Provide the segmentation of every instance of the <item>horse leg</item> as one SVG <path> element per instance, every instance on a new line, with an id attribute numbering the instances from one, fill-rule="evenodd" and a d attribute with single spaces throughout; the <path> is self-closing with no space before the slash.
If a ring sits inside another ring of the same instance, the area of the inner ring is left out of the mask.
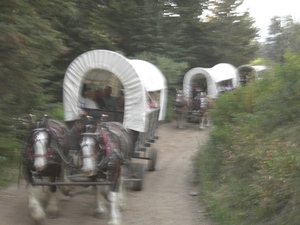
<path id="1" fill-rule="evenodd" d="M 119 225 L 121 221 L 120 222 L 121 216 L 119 205 L 119 196 L 117 192 L 115 191 L 110 191 L 109 194 L 109 199 L 111 207 L 111 211 L 109 224 L 114 225 Z"/>
<path id="2" fill-rule="evenodd" d="M 125 185 L 124 183 L 123 176 L 120 177 L 119 193 L 119 206 L 121 210 L 125 208 L 126 206 L 126 195 L 124 185 Z M 122 168 L 121 169 L 122 171 Z"/>
<path id="3" fill-rule="evenodd" d="M 47 189 L 45 201 L 46 205 L 46 212 L 48 217 L 53 218 L 57 217 L 58 215 L 59 210 L 58 205 L 57 193 L 56 190 L 57 190 L 56 186 L 51 186 L 48 188 Z M 50 182 L 55 182 L 55 177 L 50 177 Z"/>
<path id="4" fill-rule="evenodd" d="M 199 127 L 202 131 L 204 128 L 204 112 L 201 116 L 200 114 L 200 123 Z"/>
<path id="5" fill-rule="evenodd" d="M 181 129 L 182 127 L 182 119 L 183 115 L 181 112 L 178 117 L 178 128 Z"/>
<path id="6" fill-rule="evenodd" d="M 105 195 L 105 190 L 103 190 L 103 186 L 101 185 L 97 185 L 96 188 L 96 205 L 94 211 L 94 216 L 98 218 L 102 218 L 104 213 L 106 212 L 106 209 L 103 204 L 103 197 L 101 196 Z"/>
<path id="7" fill-rule="evenodd" d="M 184 117 L 184 113 L 180 113 L 178 123 L 179 124 L 178 127 L 180 129 L 182 129 L 186 127 L 183 125 Z"/>
<path id="8" fill-rule="evenodd" d="M 179 128 L 179 115 L 176 115 L 177 128 Z"/>
<path id="9" fill-rule="evenodd" d="M 59 189 L 62 194 L 66 196 L 72 196 L 72 193 L 74 193 L 74 187 L 70 186 L 59 186 Z M 71 182 L 71 180 L 67 178 L 66 173 L 66 172 L 65 168 L 63 164 L 61 164 L 61 167 L 60 178 L 62 182 Z"/>
<path id="10" fill-rule="evenodd" d="M 121 163 L 120 158 L 116 157 L 115 160 L 114 164 L 111 168 L 113 184 L 112 183 L 108 198 L 110 202 L 110 219 L 109 224 L 114 225 L 118 225 L 121 223 L 121 219 L 120 204 L 119 206 L 120 200 L 120 195 L 121 175 Z"/>
<path id="11" fill-rule="evenodd" d="M 210 121 L 208 113 L 207 112 L 206 118 L 207 124 L 206 122 L 206 127 L 210 127 Z"/>
<path id="12" fill-rule="evenodd" d="M 29 209 L 29 215 L 32 219 L 36 225 L 41 224 L 41 222 L 45 219 L 46 215 L 46 214 L 42 206 L 42 205 L 38 199 L 38 196 L 37 198 L 35 187 L 34 187 L 30 184 L 28 185 L 29 203 L 28 205 Z"/>
<path id="13" fill-rule="evenodd" d="M 29 211 L 29 215 L 36 225 L 41 224 L 44 219 L 45 219 L 46 215 L 46 214 L 41 203 L 38 198 L 36 192 L 36 188 L 32 185 L 33 181 L 32 173 L 31 171 L 23 161 L 22 170 L 23 174 L 27 184 L 27 189 L 29 197 L 28 205 Z"/>
<path id="14" fill-rule="evenodd" d="M 176 114 L 176 115 L 177 128 L 180 128 L 180 118 L 181 114 L 179 112 L 175 112 Z"/>

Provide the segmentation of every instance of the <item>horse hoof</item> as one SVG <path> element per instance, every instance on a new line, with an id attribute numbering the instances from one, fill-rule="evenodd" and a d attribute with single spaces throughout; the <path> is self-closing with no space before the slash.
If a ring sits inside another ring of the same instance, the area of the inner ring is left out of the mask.
<path id="1" fill-rule="evenodd" d="M 68 194 L 69 197 L 74 197 L 76 194 L 76 192 L 74 191 L 70 191 Z"/>
<path id="2" fill-rule="evenodd" d="M 30 214 L 29 215 L 33 221 L 35 225 L 41 225 L 46 217 L 47 216 L 43 213 L 40 215 L 38 215 L 34 214 L 36 215 Z"/>
<path id="3" fill-rule="evenodd" d="M 122 211 L 126 208 L 126 204 L 125 199 L 121 199 L 123 200 L 119 200 L 118 204 L 120 209 L 120 211 Z"/>
<path id="4" fill-rule="evenodd" d="M 93 215 L 94 218 L 100 219 L 104 219 L 105 217 L 103 213 L 96 213 L 96 211 Z"/>
<path id="5" fill-rule="evenodd" d="M 54 219 L 58 217 L 57 213 L 56 215 L 54 214 L 50 214 L 46 216 L 48 217 L 46 218 L 53 219 Z"/>
<path id="6" fill-rule="evenodd" d="M 103 206 L 102 206 L 95 208 L 93 211 L 93 215 L 95 218 L 99 218 L 100 219 L 104 218 L 105 213 L 106 215 L 107 209 Z"/>
<path id="7" fill-rule="evenodd" d="M 118 219 L 111 219 L 108 224 L 111 225 L 121 225 L 121 221 Z"/>
<path id="8" fill-rule="evenodd" d="M 46 217 L 46 214 L 42 207 L 38 204 L 36 205 L 30 206 L 29 209 L 29 215 L 35 224 L 38 225 L 42 224 L 42 223 Z"/>

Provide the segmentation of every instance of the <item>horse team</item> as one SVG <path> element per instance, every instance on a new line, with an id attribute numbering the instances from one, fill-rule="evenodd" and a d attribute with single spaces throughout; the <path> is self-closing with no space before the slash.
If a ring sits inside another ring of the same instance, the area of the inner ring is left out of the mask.
<path id="1" fill-rule="evenodd" d="M 130 131 L 125 128 L 119 122 L 107 122 L 105 114 L 95 121 L 87 116 L 84 116 L 80 119 L 73 122 L 70 128 L 58 121 L 51 119 L 46 116 L 39 120 L 34 120 L 31 115 L 29 122 L 30 128 L 24 143 L 24 147 L 22 151 L 23 172 L 27 185 L 29 197 L 29 215 L 36 224 L 41 224 L 46 216 L 57 217 L 59 212 L 57 195 L 57 187 L 65 196 L 74 196 L 80 193 L 85 193 L 90 190 L 93 190 L 95 194 L 95 203 L 94 216 L 101 217 L 105 211 L 103 207 L 102 196 L 110 203 L 110 219 L 109 224 L 119 225 L 121 221 L 121 208 L 124 203 L 123 182 L 122 177 L 123 175 L 122 170 L 130 161 L 129 153 L 132 149 L 132 140 Z M 47 189 L 44 203 L 38 198 L 36 185 L 46 185 Z M 74 182 L 69 179 L 72 175 L 76 176 L 80 175 L 85 178 L 85 182 Z M 75 185 L 87 186 L 86 190 L 76 192 L 74 188 Z M 37 179 L 48 178 L 48 182 L 36 182 Z M 70 148 L 75 149 L 76 154 L 72 156 L 69 152 Z"/>
<path id="2" fill-rule="evenodd" d="M 205 127 L 209 127 L 210 125 L 209 110 L 213 108 L 213 99 L 209 96 L 207 96 L 205 92 L 199 92 L 193 99 L 189 98 L 184 95 L 183 90 L 176 89 L 176 97 L 174 103 L 174 109 L 175 116 L 177 123 L 177 127 L 180 128 L 184 128 L 183 121 L 185 117 L 187 121 L 191 121 L 193 119 L 199 121 L 199 129 L 203 130 Z"/>

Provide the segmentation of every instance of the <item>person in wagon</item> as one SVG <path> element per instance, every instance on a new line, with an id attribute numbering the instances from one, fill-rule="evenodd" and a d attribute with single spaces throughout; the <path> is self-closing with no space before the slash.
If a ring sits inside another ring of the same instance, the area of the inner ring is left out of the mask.
<path id="1" fill-rule="evenodd" d="M 106 110 L 107 108 L 107 107 L 103 98 L 104 96 L 104 90 L 105 89 L 101 88 L 95 91 L 95 100 L 97 103 L 99 107 L 99 109 Z"/>
<path id="2" fill-rule="evenodd" d="M 154 92 L 149 92 L 148 95 L 149 98 L 148 103 L 148 107 L 151 109 L 155 109 L 159 107 L 159 106 L 156 100 L 156 93 Z"/>
<path id="3" fill-rule="evenodd" d="M 115 111 L 119 111 L 119 110 L 116 100 L 113 96 L 111 96 L 112 91 L 112 87 L 110 86 L 106 86 L 104 90 L 104 96 L 103 98 L 107 107 L 108 110 Z"/>
<path id="4" fill-rule="evenodd" d="M 124 92 L 122 89 L 119 91 L 119 95 L 116 100 L 118 107 L 118 108 L 120 111 L 124 111 L 125 100 L 124 97 Z"/>
<path id="5" fill-rule="evenodd" d="M 99 107 L 97 103 L 95 101 L 95 92 L 89 88 L 88 88 L 86 84 L 84 84 L 82 89 L 81 96 L 79 100 L 79 108 L 83 109 L 87 108 L 92 109 L 98 109 Z"/>

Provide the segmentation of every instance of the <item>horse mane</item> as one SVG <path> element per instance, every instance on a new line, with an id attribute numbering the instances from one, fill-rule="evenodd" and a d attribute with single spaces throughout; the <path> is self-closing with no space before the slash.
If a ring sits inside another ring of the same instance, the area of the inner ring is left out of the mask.
<path id="1" fill-rule="evenodd" d="M 116 137 L 117 139 L 120 144 L 120 146 L 119 146 L 122 153 L 126 155 L 123 156 L 127 157 L 126 156 L 133 147 L 133 144 L 131 138 L 131 132 L 130 130 L 125 128 L 121 123 L 117 122 L 107 122 L 108 124 L 107 129 L 108 127 L 108 131 L 112 133 L 115 139 Z"/>

